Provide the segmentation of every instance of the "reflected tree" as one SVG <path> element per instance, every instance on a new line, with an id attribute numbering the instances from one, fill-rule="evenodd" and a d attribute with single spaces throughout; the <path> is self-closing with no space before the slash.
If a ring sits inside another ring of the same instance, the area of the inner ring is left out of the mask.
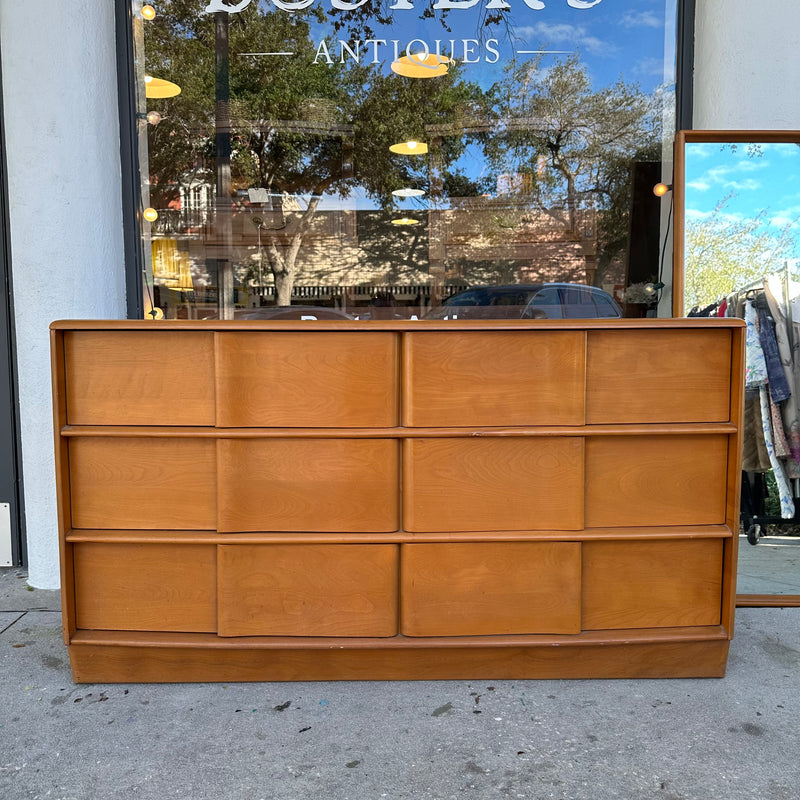
<path id="1" fill-rule="evenodd" d="M 685 226 L 684 257 L 685 280 L 684 301 L 686 313 L 694 307 L 707 305 L 783 267 L 786 261 L 795 255 L 797 246 L 795 226 L 798 220 L 777 228 L 768 224 L 768 210 L 764 210 L 754 217 L 746 218 L 728 212 L 727 207 L 734 195 L 730 194 L 719 202 L 710 215 L 686 220 Z"/>

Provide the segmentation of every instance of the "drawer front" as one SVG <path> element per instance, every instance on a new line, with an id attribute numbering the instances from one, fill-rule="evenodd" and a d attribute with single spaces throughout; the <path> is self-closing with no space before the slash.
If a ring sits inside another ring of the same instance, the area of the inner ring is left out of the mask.
<path id="1" fill-rule="evenodd" d="M 219 545 L 219 635 L 224 636 L 313 636 L 388 637 L 397 635 L 398 545 Z"/>
<path id="2" fill-rule="evenodd" d="M 84 629 L 195 632 L 216 632 L 216 546 L 209 545 L 78 543 L 73 545 L 76 619 L 77 627 Z"/>
<path id="3" fill-rule="evenodd" d="M 720 625 L 724 539 L 698 539 L 678 541 L 590 542 L 583 543 L 583 626 L 585 630 Z"/>
<path id="4" fill-rule="evenodd" d="M 404 425 L 423 427 L 450 426 L 583 425 L 584 412 L 585 336 L 583 332 L 539 332 L 532 337 L 529 332 L 437 332 L 409 333 L 405 341 Z"/>
<path id="5" fill-rule="evenodd" d="M 728 437 L 723 435 L 674 436 L 641 436 L 586 437 L 586 527 L 607 527 L 724 524 L 726 515 Z"/>
<path id="6" fill-rule="evenodd" d="M 219 492 L 219 531 L 270 531 L 385 532 L 397 530 L 399 526 L 399 445 L 395 440 L 373 439 L 249 439 L 245 440 L 219 440 L 218 445 Z"/>
<path id="7" fill-rule="evenodd" d="M 448 636 L 551 633 L 558 634 L 574 634 L 580 632 L 580 544 L 568 542 L 404 544 L 401 549 L 401 634 L 409 636 Z"/>
<path id="8" fill-rule="evenodd" d="M 396 334 L 375 332 L 363 333 L 327 332 L 323 335 L 300 332 L 218 333 L 218 406 L 217 425 L 225 427 L 247 426 L 266 427 L 391 427 L 398 425 L 398 363 L 399 341 Z"/>
<path id="9" fill-rule="evenodd" d="M 504 530 L 580 530 L 583 520 L 583 439 L 579 437 L 486 437 L 488 438 L 408 439 L 404 446 L 404 528 L 413 532 Z"/>
<path id="10" fill-rule="evenodd" d="M 586 415 L 588 424 L 613 423 L 721 422 L 730 420 L 730 384 L 732 340 L 730 330 L 690 330 L 678 331 L 656 330 L 633 330 L 629 331 L 589 331 L 587 341 L 587 402 Z"/>
<path id="11" fill-rule="evenodd" d="M 215 444 L 213 440 L 172 438 L 165 439 L 105 437 L 69 438 L 70 486 L 73 528 L 89 528 L 210 530 L 216 528 L 216 471 Z"/>
<path id="12" fill-rule="evenodd" d="M 68 331 L 64 337 L 67 422 L 73 425 L 175 425 L 208 426 L 214 424 L 214 362 L 213 333 L 193 331 Z"/>

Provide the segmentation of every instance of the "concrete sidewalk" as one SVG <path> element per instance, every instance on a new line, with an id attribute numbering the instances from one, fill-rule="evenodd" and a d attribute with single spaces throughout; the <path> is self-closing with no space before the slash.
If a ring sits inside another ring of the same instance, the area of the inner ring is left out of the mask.
<path id="1" fill-rule="evenodd" d="M 800 797 L 800 609 L 740 609 L 725 680 L 495 681 L 121 685 L 73 685 L 61 636 L 58 592 L 28 591 L 22 569 L 1 569 L 0 574 L 0 797 L 4 800 L 113 800 L 119 799 L 264 800 L 419 798 L 434 800 L 469 797 L 588 800 L 657 798 L 661 800 L 795 800 Z"/>

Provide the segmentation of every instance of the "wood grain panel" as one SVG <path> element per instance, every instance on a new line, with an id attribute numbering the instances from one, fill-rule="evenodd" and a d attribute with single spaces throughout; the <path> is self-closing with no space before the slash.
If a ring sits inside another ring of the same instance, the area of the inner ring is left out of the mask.
<path id="1" fill-rule="evenodd" d="M 580 629 L 580 544 L 560 542 L 450 544 L 413 544 L 401 546 L 401 634 L 409 636 L 448 636 L 541 633 L 578 633 Z"/>
<path id="2" fill-rule="evenodd" d="M 67 419 L 71 425 L 214 425 L 214 366 L 213 333 L 197 331 L 155 331 L 141 330 L 136 332 L 116 331 L 68 331 L 64 333 L 67 380 Z"/>
<path id="3" fill-rule="evenodd" d="M 708 435 L 694 436 L 650 436 L 586 437 L 586 527 L 607 527 L 721 524 L 725 522 L 726 504 L 727 436 Z"/>
<path id="4" fill-rule="evenodd" d="M 404 529 L 416 532 L 444 531 L 578 529 L 583 528 L 583 439 L 578 437 L 508 437 L 504 438 L 424 439 L 409 439 L 404 442 Z"/>
<path id="5" fill-rule="evenodd" d="M 440 641 L 428 648 L 400 646 L 382 647 L 374 641 L 368 649 L 339 647 L 311 648 L 204 647 L 160 642 L 159 646 L 137 645 L 120 646 L 86 642 L 81 631 L 69 649 L 73 680 L 77 683 L 119 682 L 123 683 L 238 681 L 423 680 L 527 679 L 686 678 L 724 677 L 730 642 L 726 639 L 626 642 L 571 645 L 565 641 L 526 645 L 522 644 L 499 647 L 472 642 L 465 646 L 441 646 Z"/>
<path id="6" fill-rule="evenodd" d="M 319 531 L 386 532 L 399 528 L 399 443 L 394 440 L 372 439 L 355 440 L 334 439 L 250 439 L 246 440 L 218 440 L 219 496 L 218 531 Z"/>
<path id="7" fill-rule="evenodd" d="M 89 629 L 197 632 L 214 632 L 216 627 L 216 548 L 212 545 L 158 545 L 82 543 L 74 546 L 77 627 Z"/>
<path id="8" fill-rule="evenodd" d="M 404 424 L 409 426 L 432 427 L 439 426 L 580 425 L 584 420 L 585 334 L 579 331 L 553 332 L 485 332 L 468 331 L 464 332 L 424 332 L 407 334 L 404 343 Z"/>
<path id="9" fill-rule="evenodd" d="M 709 422 L 730 420 L 731 330 L 677 330 L 589 331 L 587 335 L 587 423 L 670 422 Z"/>
<path id="10" fill-rule="evenodd" d="M 720 625 L 723 553 L 723 540 L 694 539 L 679 541 L 627 542 L 587 542 L 583 544 L 583 626 L 584 630 Z"/>
<path id="11" fill-rule="evenodd" d="M 322 336 L 311 332 L 232 332 L 217 334 L 218 392 L 219 399 L 217 421 L 218 426 L 302 427 L 307 426 L 338 427 L 390 427 L 397 425 L 399 397 L 398 380 L 398 337 L 390 332 L 328 333 Z"/>
<path id="12" fill-rule="evenodd" d="M 220 636 L 275 635 L 298 636 L 363 636 L 386 637 L 397 635 L 398 549 L 396 545 L 221 545 L 219 549 L 219 632 Z"/>
<path id="13" fill-rule="evenodd" d="M 71 481 L 72 527 L 77 528 L 166 529 L 208 530 L 216 528 L 215 463 L 215 441 L 202 439 L 94 438 L 76 438 L 69 439 L 69 454 Z"/>

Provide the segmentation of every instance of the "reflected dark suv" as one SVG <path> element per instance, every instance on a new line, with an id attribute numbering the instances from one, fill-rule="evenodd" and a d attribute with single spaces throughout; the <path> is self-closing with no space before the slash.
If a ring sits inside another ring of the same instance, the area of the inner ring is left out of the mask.
<path id="1" fill-rule="evenodd" d="M 434 309 L 425 315 L 425 319 L 559 319 L 622 318 L 622 312 L 619 306 L 609 294 L 598 288 L 581 284 L 561 283 L 545 283 L 540 284 L 476 287 L 456 294 L 445 300 L 441 306 Z"/>

